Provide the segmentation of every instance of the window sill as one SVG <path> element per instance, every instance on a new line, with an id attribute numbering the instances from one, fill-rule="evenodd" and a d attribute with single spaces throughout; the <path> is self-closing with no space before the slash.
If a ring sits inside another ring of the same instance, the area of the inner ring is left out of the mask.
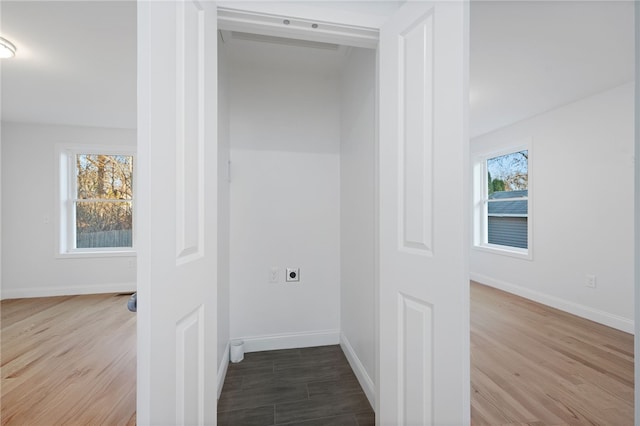
<path id="1" fill-rule="evenodd" d="M 85 251 L 61 252 L 57 253 L 56 258 L 62 259 L 81 258 L 98 258 L 121 257 L 136 257 L 137 255 L 136 250 L 116 250 L 112 251 Z"/>
<path id="2" fill-rule="evenodd" d="M 473 248 L 479 251 L 511 257 L 524 260 L 532 260 L 532 255 L 531 250 L 527 249 L 522 249 L 511 247 L 497 245 L 487 244 L 480 245 L 474 245 Z"/>

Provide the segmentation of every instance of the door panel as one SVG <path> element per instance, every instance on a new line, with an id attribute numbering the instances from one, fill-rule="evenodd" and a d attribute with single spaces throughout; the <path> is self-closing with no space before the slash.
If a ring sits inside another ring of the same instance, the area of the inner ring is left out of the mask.
<path id="1" fill-rule="evenodd" d="M 464 2 L 409 2 L 403 6 L 380 31 L 380 154 L 379 161 L 380 195 L 379 356 L 377 422 L 381 425 L 460 425 L 469 423 L 469 385 L 468 262 L 468 162 L 467 158 L 468 4 Z"/>
<path id="2" fill-rule="evenodd" d="M 433 38 L 433 17 L 430 10 L 426 15 L 419 17 L 412 26 L 400 34 L 399 43 L 399 63 L 402 68 L 398 76 L 401 89 L 399 93 L 398 105 L 404 118 L 398 125 L 398 137 L 401 142 L 399 163 L 402 192 L 400 192 L 402 212 L 399 216 L 402 236 L 401 247 L 407 251 L 430 255 L 432 243 L 432 193 L 433 178 L 432 174 L 433 116 L 433 54 L 432 50 Z"/>
<path id="3" fill-rule="evenodd" d="M 177 424 L 194 425 L 203 423 L 204 391 L 204 332 L 205 328 L 203 311 L 203 307 L 201 304 L 197 309 L 177 322 L 176 331 L 176 404 L 177 409 L 176 418 Z"/>
<path id="4" fill-rule="evenodd" d="M 138 1 L 138 185 L 139 197 L 137 222 L 138 226 L 138 424 L 215 424 L 216 416 L 217 272 L 217 28 L 215 3 L 207 1 Z"/>
<path id="5" fill-rule="evenodd" d="M 424 301 L 402 294 L 398 294 L 399 338 L 398 350 L 400 355 L 398 361 L 399 380 L 398 387 L 398 398 L 403 404 L 399 409 L 402 417 L 398 419 L 402 424 L 421 425 L 433 424 L 433 360 L 433 306 Z"/>
<path id="6" fill-rule="evenodd" d="M 200 128 L 204 114 L 204 78 L 204 29 L 203 10 L 199 3 L 191 1 L 177 3 L 176 29 L 177 43 L 177 56 L 176 83 L 178 87 L 177 93 L 176 114 L 177 131 L 176 138 L 176 148 L 177 216 L 178 223 L 177 230 L 177 254 L 180 264 L 202 256 L 202 207 L 204 182 L 203 181 L 203 169 L 204 135 Z"/>

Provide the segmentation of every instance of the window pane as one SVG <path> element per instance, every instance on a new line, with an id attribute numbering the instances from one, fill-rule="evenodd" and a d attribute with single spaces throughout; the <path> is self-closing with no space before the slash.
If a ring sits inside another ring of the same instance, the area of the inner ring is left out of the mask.
<path id="1" fill-rule="evenodd" d="M 488 244 L 528 249 L 528 149 L 492 158 L 487 160 L 488 182 L 487 228 L 486 232 Z"/>
<path id="2" fill-rule="evenodd" d="M 132 207 L 131 202 L 76 202 L 76 248 L 130 247 L 132 247 Z"/>
<path id="3" fill-rule="evenodd" d="M 488 221 L 488 243 L 491 244 L 528 249 L 528 232 L 527 217 L 503 217 L 489 216 Z"/>
<path id="4" fill-rule="evenodd" d="M 133 157 L 124 155 L 77 154 L 76 157 L 77 199 L 132 199 L 133 173 Z"/>
<path id="5" fill-rule="evenodd" d="M 495 192 L 508 191 L 523 191 L 528 189 L 528 150 L 525 150 L 487 159 L 488 181 L 488 190 L 489 196 Z M 526 196 L 526 194 L 510 194 L 511 197 L 520 196 Z"/>

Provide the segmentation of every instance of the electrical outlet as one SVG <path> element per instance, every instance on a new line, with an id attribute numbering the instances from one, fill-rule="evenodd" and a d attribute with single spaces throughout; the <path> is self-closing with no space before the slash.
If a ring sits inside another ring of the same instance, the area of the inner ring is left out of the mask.
<path id="1" fill-rule="evenodd" d="M 271 267 L 268 272 L 268 282 L 271 283 L 277 283 L 278 281 L 279 269 L 276 267 Z"/>
<path id="2" fill-rule="evenodd" d="M 299 282 L 300 280 L 300 268 L 286 268 L 286 281 L 289 282 Z"/>
<path id="3" fill-rule="evenodd" d="M 592 274 L 587 274 L 585 278 L 585 286 L 591 288 L 596 288 L 596 276 Z"/>

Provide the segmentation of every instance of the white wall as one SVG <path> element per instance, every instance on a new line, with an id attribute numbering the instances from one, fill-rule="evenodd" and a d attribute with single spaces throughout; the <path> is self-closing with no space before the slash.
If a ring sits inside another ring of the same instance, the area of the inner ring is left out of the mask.
<path id="1" fill-rule="evenodd" d="M 352 49 L 346 62 L 341 81 L 341 139 L 340 164 L 341 186 L 340 196 L 341 242 L 341 340 L 362 385 L 373 404 L 375 373 L 375 215 L 376 208 L 375 187 L 375 59 L 375 50 Z"/>
<path id="2" fill-rule="evenodd" d="M 57 174 L 55 151 L 55 143 L 110 145 L 136 145 L 136 130 L 10 123 L 2 122 L 2 298 L 31 297 L 91 293 L 135 291 L 135 256 L 98 258 L 56 258 L 56 237 L 57 227 L 55 205 Z"/>
<path id="3" fill-rule="evenodd" d="M 232 338 L 244 338 L 246 351 L 338 343 L 340 322 L 339 309 L 340 252 L 339 247 L 339 153 L 340 123 L 338 82 L 334 77 L 320 73 L 296 73 L 288 71 L 284 62 L 280 67 L 267 69 L 236 67 L 232 69 L 231 102 L 231 268 L 230 312 Z M 285 267 L 301 267 L 301 283 L 285 283 Z M 278 267 L 278 283 L 268 283 L 269 267 Z"/>
<path id="4" fill-rule="evenodd" d="M 230 122 L 229 91 L 229 68 L 224 44 L 219 42 L 218 47 L 218 171 L 218 272 L 217 276 L 218 304 L 218 345 L 217 356 L 219 367 L 219 376 L 220 382 L 218 388 L 219 394 L 222 389 L 222 382 L 226 373 L 226 367 L 228 363 L 228 347 L 230 336 L 230 328 L 229 295 L 230 287 L 229 264 L 230 237 L 229 233 L 230 217 L 228 170 L 228 162 L 230 158 L 230 136 L 229 132 Z"/>
<path id="5" fill-rule="evenodd" d="M 2 154 L 2 143 L 3 135 L 2 129 L 4 126 L 1 120 L 0 122 L 0 301 L 2 298 L 2 292 L 3 286 L 2 275 L 2 243 L 3 239 L 2 234 L 2 219 L 3 215 L 2 204 L 2 174 L 3 167 L 2 162 L 3 155 Z M 2 86 L 0 83 L 0 117 L 2 117 L 2 106 L 3 102 L 1 102 L 2 96 Z M 2 71 L 0 67 L 0 82 L 1 80 Z M 0 10 L 1 12 L 1 5 Z"/>
<path id="6" fill-rule="evenodd" d="M 640 288 L 640 250 L 637 249 L 640 247 L 640 87 L 635 86 L 635 109 L 634 113 L 635 123 L 635 142 L 634 146 L 635 158 L 635 177 L 634 181 L 635 185 L 634 191 L 635 209 L 634 221 L 635 229 L 635 234 L 634 243 L 636 250 L 634 254 L 634 288 Z M 635 2 L 635 66 L 635 81 L 640 81 L 640 24 L 640 3 Z M 634 362 L 634 374 L 635 390 L 634 394 L 635 416 L 636 419 L 640 418 L 640 357 L 635 357 Z M 635 291 L 634 300 L 635 335 L 640 337 L 640 296 L 640 291 Z M 640 338 L 634 339 L 634 354 L 640 354 Z"/>
<path id="7" fill-rule="evenodd" d="M 634 144 L 634 86 L 630 83 L 579 101 L 471 140 L 471 154 L 498 149 L 531 137 L 530 165 L 532 184 L 530 192 L 530 217 L 533 222 L 532 248 L 533 260 L 525 260 L 473 250 L 470 254 L 470 278 L 629 332 L 633 332 L 633 279 L 634 245 L 633 241 L 634 171 L 633 166 Z M 585 288 L 585 274 L 596 274 L 597 288 Z"/>

